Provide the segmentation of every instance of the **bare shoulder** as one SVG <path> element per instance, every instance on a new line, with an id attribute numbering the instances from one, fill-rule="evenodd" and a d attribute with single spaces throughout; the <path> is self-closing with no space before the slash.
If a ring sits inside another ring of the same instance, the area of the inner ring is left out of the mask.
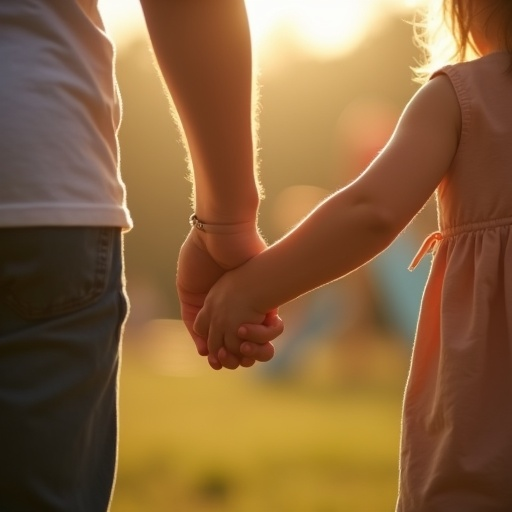
<path id="1" fill-rule="evenodd" d="M 379 198 L 396 221 L 397 225 L 404 226 L 420 210 L 439 184 L 449 169 L 458 149 L 461 127 L 461 114 L 457 96 L 448 77 L 440 75 L 420 88 L 406 106 L 401 116 L 396 129 L 389 143 L 371 166 L 368 181 L 371 187 L 378 191 L 387 191 L 391 184 L 393 192 Z M 401 197 L 400 201 L 390 199 L 387 204 L 388 198 Z"/>
<path id="2" fill-rule="evenodd" d="M 455 136 L 458 141 L 460 135 L 461 125 L 461 112 L 459 102 L 456 93 L 450 80 L 446 75 L 440 74 L 432 79 L 420 88 L 410 101 L 404 111 L 402 117 L 402 121 L 406 124 L 412 123 L 416 124 L 420 122 L 425 127 L 442 134 Z"/>

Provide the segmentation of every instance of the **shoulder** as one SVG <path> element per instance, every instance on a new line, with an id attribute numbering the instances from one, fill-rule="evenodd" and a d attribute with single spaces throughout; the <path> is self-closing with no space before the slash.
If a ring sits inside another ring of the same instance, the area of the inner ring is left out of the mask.
<path id="1" fill-rule="evenodd" d="M 438 74 L 420 88 L 409 102 L 402 115 L 401 123 L 406 125 L 421 123 L 422 125 L 430 127 L 431 130 L 439 133 L 449 131 L 454 133 L 458 140 L 461 128 L 461 110 L 458 96 L 451 80 L 446 74 Z"/>
<path id="2" fill-rule="evenodd" d="M 510 72 L 511 56 L 505 52 L 497 52 L 470 61 L 447 66 L 435 72 L 427 85 L 433 92 L 433 96 L 446 103 L 446 108 L 450 108 L 449 91 L 443 91 L 442 83 L 446 84 L 446 89 L 452 88 L 451 94 L 457 100 L 458 117 L 460 126 L 459 131 L 463 133 L 469 133 L 474 120 L 482 117 L 482 112 L 486 112 L 486 116 L 491 115 L 501 117 L 500 109 L 510 109 L 510 93 L 512 85 L 512 73 Z"/>
<path id="3" fill-rule="evenodd" d="M 411 100 L 410 105 L 418 105 L 422 107 L 435 110 L 439 109 L 458 110 L 458 99 L 454 85 L 451 77 L 447 74 L 439 72 L 432 77 L 429 81 L 420 88 Z"/>
<path id="4" fill-rule="evenodd" d="M 497 84 L 503 83 L 510 88 L 512 77 L 510 72 L 512 61 L 512 55 L 505 52 L 496 52 L 476 59 L 451 65 L 446 66 L 436 71 L 432 76 L 431 81 L 442 77 L 450 81 L 457 95 L 459 102 L 463 105 L 470 102 L 474 96 L 478 96 L 482 90 L 488 90 L 492 93 Z"/>

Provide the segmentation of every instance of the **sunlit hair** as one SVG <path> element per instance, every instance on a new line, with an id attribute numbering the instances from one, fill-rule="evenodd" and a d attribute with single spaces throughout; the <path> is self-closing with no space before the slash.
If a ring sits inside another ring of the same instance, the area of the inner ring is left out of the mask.
<path id="1" fill-rule="evenodd" d="M 471 27 L 475 14 L 485 13 L 487 21 L 487 31 L 491 21 L 497 22 L 493 29 L 499 28 L 496 35 L 512 55 L 512 0 L 428 0 L 427 5 L 420 12 L 414 23 L 415 31 L 415 41 L 423 53 L 421 62 L 414 70 L 417 82 L 425 83 L 433 72 L 445 65 L 471 60 L 480 56 L 471 35 Z"/>

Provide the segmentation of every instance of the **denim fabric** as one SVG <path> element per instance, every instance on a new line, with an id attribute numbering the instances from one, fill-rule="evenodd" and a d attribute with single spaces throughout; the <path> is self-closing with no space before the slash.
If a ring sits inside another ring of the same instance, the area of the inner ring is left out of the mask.
<path id="1" fill-rule="evenodd" d="M 105 512 L 108 508 L 115 471 L 117 446 L 117 389 L 120 337 L 127 309 L 124 287 L 122 255 L 122 236 L 118 228 L 43 228 L 0 229 L 0 512 Z"/>

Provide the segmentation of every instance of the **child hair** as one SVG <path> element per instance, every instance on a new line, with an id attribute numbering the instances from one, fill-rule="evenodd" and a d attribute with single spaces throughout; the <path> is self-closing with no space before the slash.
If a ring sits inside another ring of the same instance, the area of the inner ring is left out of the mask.
<path id="1" fill-rule="evenodd" d="M 432 73 L 445 65 L 472 60 L 480 55 L 473 40 L 471 33 L 474 17 L 483 15 L 485 20 L 484 30 L 488 33 L 491 29 L 496 31 L 497 38 L 507 51 L 512 54 L 512 0 L 430 0 L 427 6 L 419 11 L 419 19 L 414 20 L 415 36 L 415 42 L 422 51 L 422 60 L 417 67 L 413 68 L 416 82 L 425 83 L 429 79 Z"/>

